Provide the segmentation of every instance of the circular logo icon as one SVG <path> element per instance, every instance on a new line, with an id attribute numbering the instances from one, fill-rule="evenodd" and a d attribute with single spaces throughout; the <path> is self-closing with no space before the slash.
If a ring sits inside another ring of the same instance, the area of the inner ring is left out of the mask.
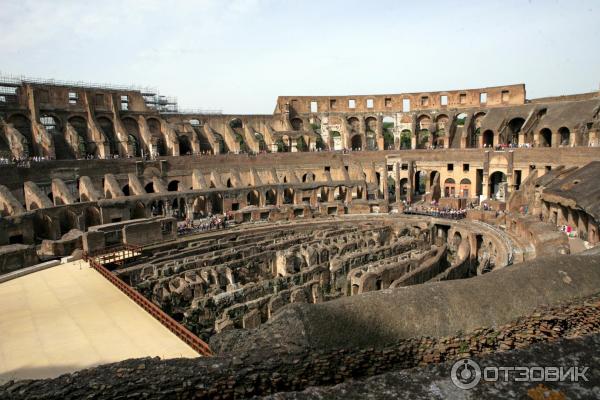
<path id="1" fill-rule="evenodd" d="M 454 385 L 459 388 L 467 390 L 475 387 L 481 381 L 481 368 L 476 362 L 470 359 L 462 359 L 453 364 L 451 372 L 451 379 Z"/>

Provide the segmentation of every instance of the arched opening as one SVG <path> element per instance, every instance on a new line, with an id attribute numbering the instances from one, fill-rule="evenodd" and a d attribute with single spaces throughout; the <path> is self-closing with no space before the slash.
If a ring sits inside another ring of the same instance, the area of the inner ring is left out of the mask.
<path id="1" fill-rule="evenodd" d="M 452 178 L 447 178 L 444 182 L 444 197 L 454 197 L 456 194 L 455 180 Z"/>
<path id="2" fill-rule="evenodd" d="M 540 143 L 540 147 L 551 147 L 552 145 L 552 131 L 548 128 L 543 128 L 540 132 L 539 137 Z"/>
<path id="3" fill-rule="evenodd" d="M 234 118 L 229 122 L 229 126 L 233 129 L 243 128 L 243 124 L 240 118 Z"/>
<path id="4" fill-rule="evenodd" d="M 315 176 L 312 172 L 308 172 L 308 173 L 303 174 L 302 178 L 302 182 L 311 182 L 315 181 Z"/>
<path id="5" fill-rule="evenodd" d="M 428 146 L 428 145 L 430 138 L 430 134 L 429 130 L 425 129 L 422 129 L 418 132 L 417 137 L 417 147 L 421 149 L 429 147 Z"/>
<path id="6" fill-rule="evenodd" d="M 63 134 L 63 130 L 59 119 L 52 115 L 46 114 L 42 114 L 40 118 L 40 122 L 44 127 L 48 134 L 52 136 L 54 144 L 56 159 L 71 159 L 75 157 L 73 155 L 69 145 L 66 140 L 65 136 Z"/>
<path id="7" fill-rule="evenodd" d="M 206 200 L 204 196 L 200 196 L 194 200 L 193 204 L 193 208 L 194 218 L 202 217 L 206 216 L 207 212 L 206 211 Z"/>
<path id="8" fill-rule="evenodd" d="M 193 151 L 192 152 L 192 147 L 191 142 L 188 136 L 184 135 L 179 135 L 178 137 L 179 149 L 179 154 L 182 155 L 191 155 Z"/>
<path id="9" fill-rule="evenodd" d="M 489 130 L 485 130 L 483 134 L 483 143 L 484 147 L 493 147 L 494 145 L 494 135 L 493 131 Z"/>
<path id="10" fill-rule="evenodd" d="M 500 171 L 496 171 L 490 175 L 490 194 L 492 198 L 496 200 L 505 201 L 507 195 L 506 190 L 506 185 L 507 179 L 505 174 Z"/>
<path id="11" fill-rule="evenodd" d="M 471 193 L 471 182 L 468 178 L 463 178 L 460 182 L 460 196 L 468 199 Z"/>
<path id="12" fill-rule="evenodd" d="M 283 138 L 278 138 L 275 143 L 277 148 L 277 152 L 289 152 L 289 148 Z"/>
<path id="13" fill-rule="evenodd" d="M 226 144 L 223 137 L 219 134 L 217 133 L 213 133 L 213 135 L 217 143 L 218 149 L 218 153 L 222 154 L 224 153 L 228 153 L 229 151 L 229 149 Z"/>
<path id="14" fill-rule="evenodd" d="M 267 152 L 268 150 L 264 137 L 261 133 L 255 132 L 255 137 L 259 144 L 259 151 L 262 152 Z"/>
<path id="15" fill-rule="evenodd" d="M 265 195 L 266 205 L 276 205 L 277 199 L 276 193 L 275 190 L 271 189 L 270 189 L 268 190 L 267 190 Z"/>
<path id="16" fill-rule="evenodd" d="M 435 123 L 436 128 L 433 141 L 434 145 L 439 148 L 443 148 L 448 139 L 447 137 L 447 133 L 449 130 L 449 120 L 450 120 L 448 116 L 444 114 L 440 114 L 436 119 L 436 125 Z"/>
<path id="17" fill-rule="evenodd" d="M 399 185 L 400 187 L 400 195 L 401 199 L 405 199 L 408 194 L 408 178 L 402 178 Z"/>
<path id="18" fill-rule="evenodd" d="M 296 140 L 296 148 L 298 152 L 304 152 L 308 150 L 308 146 L 304 138 L 304 136 L 298 136 L 298 137 Z"/>
<path id="19" fill-rule="evenodd" d="M 158 156 L 166 156 L 167 152 L 166 145 L 162 134 L 160 121 L 154 118 L 148 118 L 147 120 L 148 128 L 152 137 L 154 138 L 154 142 L 156 143 L 156 147 L 155 151 Z"/>
<path id="20" fill-rule="evenodd" d="M 88 228 L 92 226 L 99 225 L 101 224 L 101 218 L 99 209 L 96 207 L 90 207 L 86 209 L 85 214 L 85 222 L 86 228 Z"/>
<path id="21" fill-rule="evenodd" d="M 77 134 L 78 143 L 77 144 L 78 150 L 77 152 L 80 157 L 84 157 L 90 155 L 95 155 L 96 151 L 95 144 L 88 142 L 88 133 L 87 122 L 83 117 L 76 116 L 69 119 L 68 122 Z"/>
<path id="22" fill-rule="evenodd" d="M 232 188 L 233 186 L 231 178 L 228 178 L 226 182 L 226 187 L 228 188 Z"/>
<path id="23" fill-rule="evenodd" d="M 329 200 L 329 192 L 330 192 L 329 188 L 325 187 L 321 187 L 321 188 L 317 193 L 317 201 L 320 202 L 328 202 Z"/>
<path id="24" fill-rule="evenodd" d="M 131 219 L 135 219 L 146 218 L 146 209 L 144 204 L 140 202 L 136 202 L 136 203 L 133 209 L 131 209 L 130 215 Z"/>
<path id="25" fill-rule="evenodd" d="M 303 127 L 303 123 L 302 119 L 298 118 L 292 118 L 290 122 L 293 130 L 296 131 L 300 131 L 304 130 Z"/>
<path id="26" fill-rule="evenodd" d="M 130 190 L 130 188 L 128 184 L 127 183 L 124 187 L 123 185 L 122 192 L 123 192 L 125 196 L 129 196 L 131 195 Z"/>
<path id="27" fill-rule="evenodd" d="M 400 149 L 411 149 L 411 142 L 412 132 L 407 129 L 403 129 L 400 135 Z"/>
<path id="28" fill-rule="evenodd" d="M 118 155 L 119 153 L 117 141 L 115 135 L 113 124 L 111 120 L 105 117 L 98 117 L 97 121 L 103 133 L 106 138 L 109 152 L 110 155 Z"/>
<path id="29" fill-rule="evenodd" d="M 179 190 L 179 186 L 180 182 L 178 180 L 174 180 L 170 182 L 169 183 L 167 189 L 167 190 L 171 192 L 173 191 L 177 191 Z"/>
<path id="30" fill-rule="evenodd" d="M 425 194 L 426 190 L 426 186 L 427 172 L 425 171 L 418 171 L 415 175 L 415 184 L 414 186 L 415 194 L 421 195 Z"/>
<path id="31" fill-rule="evenodd" d="M 346 199 L 347 192 L 347 188 L 343 186 L 337 186 L 334 191 L 334 199 L 340 201 L 345 201 Z"/>
<path id="32" fill-rule="evenodd" d="M 69 210 L 63 210 L 60 214 L 59 218 L 60 232 L 61 236 L 67 233 L 73 229 L 79 229 L 78 219 L 76 214 Z"/>
<path id="33" fill-rule="evenodd" d="M 384 116 L 382 122 L 383 133 L 384 143 L 384 149 L 389 150 L 393 149 L 395 144 L 395 119 L 389 116 Z"/>
<path id="34" fill-rule="evenodd" d="M 259 205 L 259 195 L 258 191 L 254 190 L 248 193 L 246 198 L 248 207 L 249 206 L 254 206 L 258 207 Z"/>
<path id="35" fill-rule="evenodd" d="M 525 121 L 523 118 L 518 117 L 514 118 L 508 123 L 505 136 L 502 141 L 504 144 L 511 145 L 519 145 L 519 134 Z"/>
<path id="36" fill-rule="evenodd" d="M 294 193 L 293 189 L 289 188 L 286 188 L 284 191 L 284 204 L 293 204 L 294 202 Z"/>
<path id="37" fill-rule="evenodd" d="M 570 146 L 570 133 L 569 129 L 565 127 L 561 127 L 558 132 L 560 136 L 560 145 L 563 146 Z"/>
<path id="38" fill-rule="evenodd" d="M 351 146 L 352 150 L 356 151 L 362 149 L 362 140 L 360 136 L 361 135 L 356 135 L 351 138 Z"/>
<path id="39" fill-rule="evenodd" d="M 124 118 L 122 122 L 128 136 L 128 140 L 129 150 L 130 154 L 135 157 L 140 157 L 142 154 L 142 150 L 140 140 L 140 136 L 138 124 L 133 118 Z"/>
<path id="40" fill-rule="evenodd" d="M 212 193 L 210 196 L 211 213 L 215 214 L 219 214 L 223 212 L 223 199 L 221 194 L 216 193 Z"/>
<path id="41" fill-rule="evenodd" d="M 20 114 L 15 114 L 8 118 L 7 122 L 13 125 L 14 128 L 22 135 L 26 142 L 23 147 L 24 147 L 25 157 L 39 155 L 35 152 L 32 131 L 30 120 L 26 117 Z"/>
<path id="42" fill-rule="evenodd" d="M 333 149 L 336 150 L 341 150 L 343 149 L 341 136 L 340 132 L 336 131 L 332 131 L 331 130 L 330 135 L 332 141 Z"/>
<path id="43" fill-rule="evenodd" d="M 146 193 L 154 193 L 155 191 L 153 182 L 148 182 L 150 183 L 146 184 L 145 189 Z"/>
<path id="44" fill-rule="evenodd" d="M 394 179 L 390 176 L 387 177 L 388 196 L 388 200 L 391 202 L 395 202 L 396 200 L 396 183 Z"/>

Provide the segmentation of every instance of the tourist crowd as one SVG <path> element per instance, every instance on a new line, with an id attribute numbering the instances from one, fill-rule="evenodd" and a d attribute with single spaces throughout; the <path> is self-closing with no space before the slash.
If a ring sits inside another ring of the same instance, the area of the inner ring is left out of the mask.
<path id="1" fill-rule="evenodd" d="M 227 213 L 226 215 L 214 215 L 210 214 L 205 218 L 198 220 L 187 218 L 178 224 L 177 235 L 187 235 L 207 231 L 227 228 L 231 223 L 233 217 L 231 213 Z"/>
<path id="2" fill-rule="evenodd" d="M 440 218 L 455 219 L 462 219 L 466 217 L 467 211 L 466 209 L 453 209 L 448 207 L 426 206 L 408 206 L 404 211 L 405 214 L 409 214 L 426 215 Z"/>

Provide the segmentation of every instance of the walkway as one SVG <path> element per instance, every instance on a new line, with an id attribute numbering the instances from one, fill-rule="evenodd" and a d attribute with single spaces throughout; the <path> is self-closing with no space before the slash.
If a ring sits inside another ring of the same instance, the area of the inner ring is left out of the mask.
<path id="1" fill-rule="evenodd" d="M 83 261 L 78 261 L 51 268 L 0 284 L 0 384 L 11 379 L 42 378 L 51 377 L 96 365 L 134 358 L 157 356 L 163 358 L 198 357 L 197 353 L 178 338 Z"/>

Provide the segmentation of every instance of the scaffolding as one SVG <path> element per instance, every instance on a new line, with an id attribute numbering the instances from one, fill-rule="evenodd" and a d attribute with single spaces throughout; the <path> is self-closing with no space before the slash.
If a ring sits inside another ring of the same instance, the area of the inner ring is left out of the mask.
<path id="1" fill-rule="evenodd" d="M 160 113 L 167 114 L 202 115 L 218 115 L 222 114 L 222 110 L 212 109 L 180 109 L 178 105 L 176 97 L 160 95 L 158 90 L 155 88 L 132 85 L 105 84 L 99 83 L 79 81 L 68 81 L 51 79 L 27 77 L 22 75 L 17 75 L 5 74 L 0 71 L 0 87 L 4 86 L 3 90 L 9 95 L 13 94 L 17 91 L 10 88 L 20 86 L 24 84 L 32 84 L 82 88 L 87 89 L 95 89 L 119 91 L 135 91 L 140 92 L 147 107 Z"/>

